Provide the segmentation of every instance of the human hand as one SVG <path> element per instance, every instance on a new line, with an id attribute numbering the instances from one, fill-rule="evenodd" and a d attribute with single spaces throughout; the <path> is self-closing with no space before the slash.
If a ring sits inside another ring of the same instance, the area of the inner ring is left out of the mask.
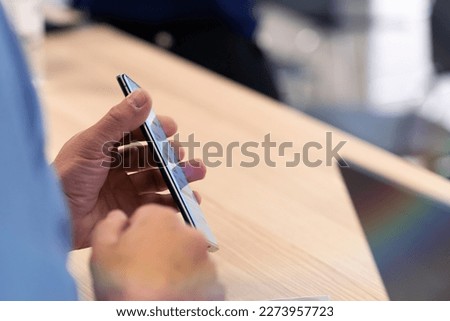
<path id="1" fill-rule="evenodd" d="M 176 215 L 172 208 L 155 205 L 148 205 L 139 208 L 129 219 L 121 210 L 112 211 L 105 219 L 98 223 L 93 233 L 92 246 L 91 269 L 93 277 L 95 294 L 98 300 L 224 300 L 224 288 L 218 283 L 215 267 L 207 252 L 207 241 L 198 231 L 184 224 Z"/>
<path id="2" fill-rule="evenodd" d="M 112 109 L 96 124 L 75 136 L 66 143 L 57 156 L 53 164 L 61 180 L 63 189 L 68 201 L 72 219 L 74 245 L 75 249 L 90 246 L 91 234 L 96 223 L 103 218 L 113 209 L 120 209 L 128 215 L 132 214 L 140 205 L 152 203 L 176 207 L 170 194 L 161 195 L 159 192 L 166 190 L 166 185 L 159 171 L 146 161 L 142 165 L 143 150 L 136 147 L 125 149 L 126 155 L 130 161 L 129 168 L 125 168 L 120 164 L 111 163 L 111 158 L 113 151 L 116 155 L 118 146 L 137 140 L 144 140 L 139 128 L 148 117 L 151 107 L 151 100 L 148 94 L 143 90 L 137 90 Z M 205 176 L 206 169 L 201 161 L 191 160 L 182 164 L 183 169 L 189 182 L 201 179 Z M 175 134 L 177 129 L 176 123 L 170 118 L 159 116 L 160 121 L 168 138 Z M 183 149 L 173 145 L 179 159 L 183 158 Z M 200 196 L 196 193 L 197 199 L 200 200 Z"/>

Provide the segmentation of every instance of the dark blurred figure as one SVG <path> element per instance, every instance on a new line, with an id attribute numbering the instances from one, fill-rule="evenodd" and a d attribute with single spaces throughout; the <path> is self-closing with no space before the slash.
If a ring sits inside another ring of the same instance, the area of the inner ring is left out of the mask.
<path id="1" fill-rule="evenodd" d="M 266 0 L 296 11 L 300 13 L 304 16 L 309 18 L 317 24 L 323 27 L 336 27 L 339 23 L 337 4 L 338 0 Z"/>
<path id="2" fill-rule="evenodd" d="M 438 72 L 450 72 L 450 0 L 436 0 L 435 3 L 432 15 L 433 45 L 433 54 L 436 67 Z"/>
<path id="3" fill-rule="evenodd" d="M 165 48 L 170 51 L 251 88 L 276 99 L 279 97 L 273 81 L 270 69 L 261 51 L 253 41 L 253 36 L 256 26 L 256 22 L 252 12 L 254 0 L 113 0 L 74 0 L 74 6 L 90 13 L 93 19 L 103 21 L 141 38 Z"/>

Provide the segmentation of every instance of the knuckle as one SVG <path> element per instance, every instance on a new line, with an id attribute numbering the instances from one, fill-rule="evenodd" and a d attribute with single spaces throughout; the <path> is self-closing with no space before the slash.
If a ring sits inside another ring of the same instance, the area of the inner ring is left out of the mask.
<path id="1" fill-rule="evenodd" d="M 115 125 L 120 124 L 123 120 L 123 116 L 119 105 L 117 105 L 110 109 L 110 110 L 108 113 L 107 119 L 110 125 Z"/>

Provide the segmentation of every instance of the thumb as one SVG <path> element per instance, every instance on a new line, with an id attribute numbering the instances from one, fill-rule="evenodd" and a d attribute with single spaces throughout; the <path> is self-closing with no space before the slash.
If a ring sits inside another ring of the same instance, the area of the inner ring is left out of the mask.
<path id="1" fill-rule="evenodd" d="M 122 102 L 110 109 L 111 110 L 90 129 L 93 131 L 91 137 L 96 140 L 101 138 L 100 145 L 110 141 L 117 142 L 123 137 L 124 133 L 129 133 L 138 128 L 143 124 L 149 115 L 151 108 L 151 99 L 148 93 L 144 90 L 138 89 L 126 97 Z"/>
<path id="2" fill-rule="evenodd" d="M 107 217 L 98 223 L 93 232 L 92 241 L 92 246 L 94 247 L 111 245 L 118 242 L 123 231 L 127 227 L 128 223 L 128 218 L 125 213 L 119 210 L 115 210 L 110 212 Z"/>

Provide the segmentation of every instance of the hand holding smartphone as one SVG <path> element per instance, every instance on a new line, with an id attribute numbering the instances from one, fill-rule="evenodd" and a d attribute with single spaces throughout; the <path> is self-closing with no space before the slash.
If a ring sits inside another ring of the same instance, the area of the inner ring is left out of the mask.
<path id="1" fill-rule="evenodd" d="M 198 229 L 206 238 L 211 252 L 218 250 L 217 240 L 206 222 L 204 215 L 189 185 L 183 170 L 177 165 L 177 159 L 173 150 L 169 143 L 160 123 L 152 109 L 149 116 L 145 122 L 140 128 L 153 154 L 153 159 L 157 164 L 172 196 L 186 223 Z M 124 73 L 116 77 L 124 94 L 127 96 L 135 90 L 141 87 Z"/>

